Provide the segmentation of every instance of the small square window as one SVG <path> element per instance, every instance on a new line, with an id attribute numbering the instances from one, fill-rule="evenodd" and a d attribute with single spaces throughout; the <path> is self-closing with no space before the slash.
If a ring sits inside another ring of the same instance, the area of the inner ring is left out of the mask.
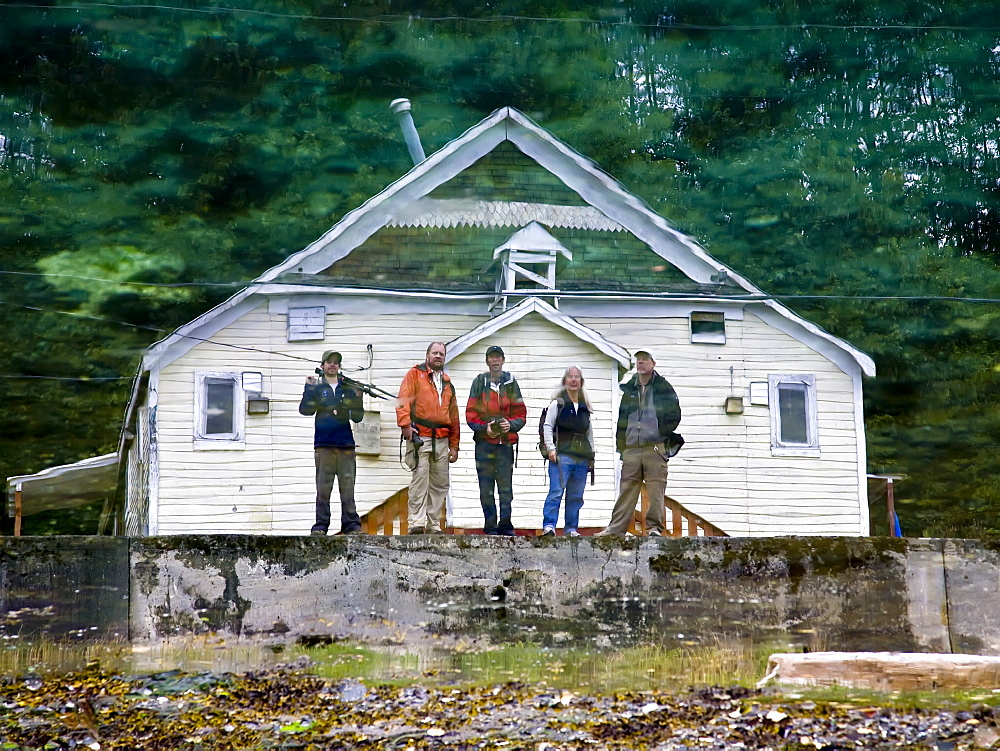
<path id="1" fill-rule="evenodd" d="M 771 413 L 772 455 L 796 455 L 819 456 L 819 449 L 817 424 L 818 412 L 814 375 L 780 375 L 768 377 L 769 398 Z"/>
<path id="2" fill-rule="evenodd" d="M 698 343 L 725 344 L 726 340 L 725 320 L 724 313 L 704 312 L 690 312 L 691 343 Z"/>

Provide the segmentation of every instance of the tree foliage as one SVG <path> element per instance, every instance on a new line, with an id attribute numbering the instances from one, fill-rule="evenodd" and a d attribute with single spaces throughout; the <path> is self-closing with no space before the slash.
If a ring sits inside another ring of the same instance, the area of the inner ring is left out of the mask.
<path id="1" fill-rule="evenodd" d="M 409 160 L 387 103 L 400 95 L 412 98 L 425 150 L 433 151 L 499 106 L 514 105 L 591 158 L 720 258 L 798 311 L 875 357 L 880 375 L 866 385 L 870 471 L 905 473 L 911 478 L 900 487 L 902 522 L 907 534 L 995 534 L 1000 492 L 992 467 L 1000 421 L 997 405 L 1000 320 L 998 305 L 945 299 L 999 299 L 997 36 L 994 6 L 983 1 L 864 4 L 842 0 L 808 3 L 722 2 L 431 2 L 404 17 L 395 3 L 239 0 L 221 8 L 183 2 L 162 6 L 51 1 L 0 6 L 0 192 L 0 265 L 4 322 L 0 468 L 6 476 L 113 450 L 137 355 L 154 339 L 224 299 L 242 284 L 322 234 L 334 221 L 406 171 Z"/>

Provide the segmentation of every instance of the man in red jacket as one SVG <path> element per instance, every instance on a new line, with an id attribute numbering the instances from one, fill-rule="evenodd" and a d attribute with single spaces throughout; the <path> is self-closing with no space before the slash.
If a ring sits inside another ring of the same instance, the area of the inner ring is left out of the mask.
<path id="1" fill-rule="evenodd" d="M 514 528 L 511 520 L 513 491 L 512 478 L 514 459 L 514 446 L 519 438 L 517 434 L 526 422 L 526 408 L 517 382 L 509 372 L 503 370 L 505 359 L 502 348 L 494 345 L 486 349 L 487 372 L 480 374 L 472 383 L 466 409 L 466 422 L 474 432 L 476 465 L 480 491 L 480 499 L 484 514 L 484 532 L 488 535 L 514 536 Z M 499 497 L 499 520 L 494 499 L 494 485 Z"/>
<path id="2" fill-rule="evenodd" d="M 425 362 L 412 367 L 405 375 L 400 388 L 396 412 L 403 439 L 407 442 L 407 463 L 412 471 L 409 489 L 409 534 L 439 534 L 449 483 L 449 463 L 457 462 L 459 445 L 459 415 L 454 388 L 448 375 L 443 372 L 447 346 L 441 342 L 434 342 L 427 349 Z"/>

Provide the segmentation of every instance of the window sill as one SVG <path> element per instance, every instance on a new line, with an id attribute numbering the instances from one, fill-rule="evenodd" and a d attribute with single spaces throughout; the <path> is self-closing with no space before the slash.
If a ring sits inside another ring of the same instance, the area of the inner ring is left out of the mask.
<path id="1" fill-rule="evenodd" d="M 803 447 L 776 447 L 772 446 L 771 451 L 771 456 L 789 456 L 813 458 L 820 458 L 821 453 L 819 448 Z"/>
<path id="2" fill-rule="evenodd" d="M 227 450 L 231 451 L 238 450 L 245 450 L 246 446 L 245 440 L 241 439 L 204 439 L 194 438 L 192 445 L 192 450 Z"/>

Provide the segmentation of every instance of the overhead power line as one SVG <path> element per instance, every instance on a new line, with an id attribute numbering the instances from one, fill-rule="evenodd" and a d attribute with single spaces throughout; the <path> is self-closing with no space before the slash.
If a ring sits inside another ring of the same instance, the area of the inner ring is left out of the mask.
<path id="1" fill-rule="evenodd" d="M 212 6 L 185 7 L 153 3 L 123 3 L 91 2 L 52 6 L 47 4 L 25 3 L 9 3 L 6 7 L 43 10 L 47 12 L 64 10 L 83 11 L 91 9 L 146 10 L 212 15 L 255 16 L 310 21 L 322 21 L 376 23 L 387 25 L 454 22 L 497 23 L 583 24 L 605 27 L 617 26 L 643 29 L 751 32 L 766 30 L 795 29 L 867 30 L 872 31 L 937 31 L 962 31 L 993 32 L 1000 29 L 996 26 L 949 24 L 847 24 L 815 23 L 721 24 L 690 24 L 670 20 L 660 23 L 641 23 L 630 20 L 599 19 L 583 17 L 563 17 L 502 14 L 491 16 L 466 16 L 460 15 L 424 16 L 417 13 L 375 16 L 327 15 L 300 13 L 286 13 L 256 9 Z"/>

